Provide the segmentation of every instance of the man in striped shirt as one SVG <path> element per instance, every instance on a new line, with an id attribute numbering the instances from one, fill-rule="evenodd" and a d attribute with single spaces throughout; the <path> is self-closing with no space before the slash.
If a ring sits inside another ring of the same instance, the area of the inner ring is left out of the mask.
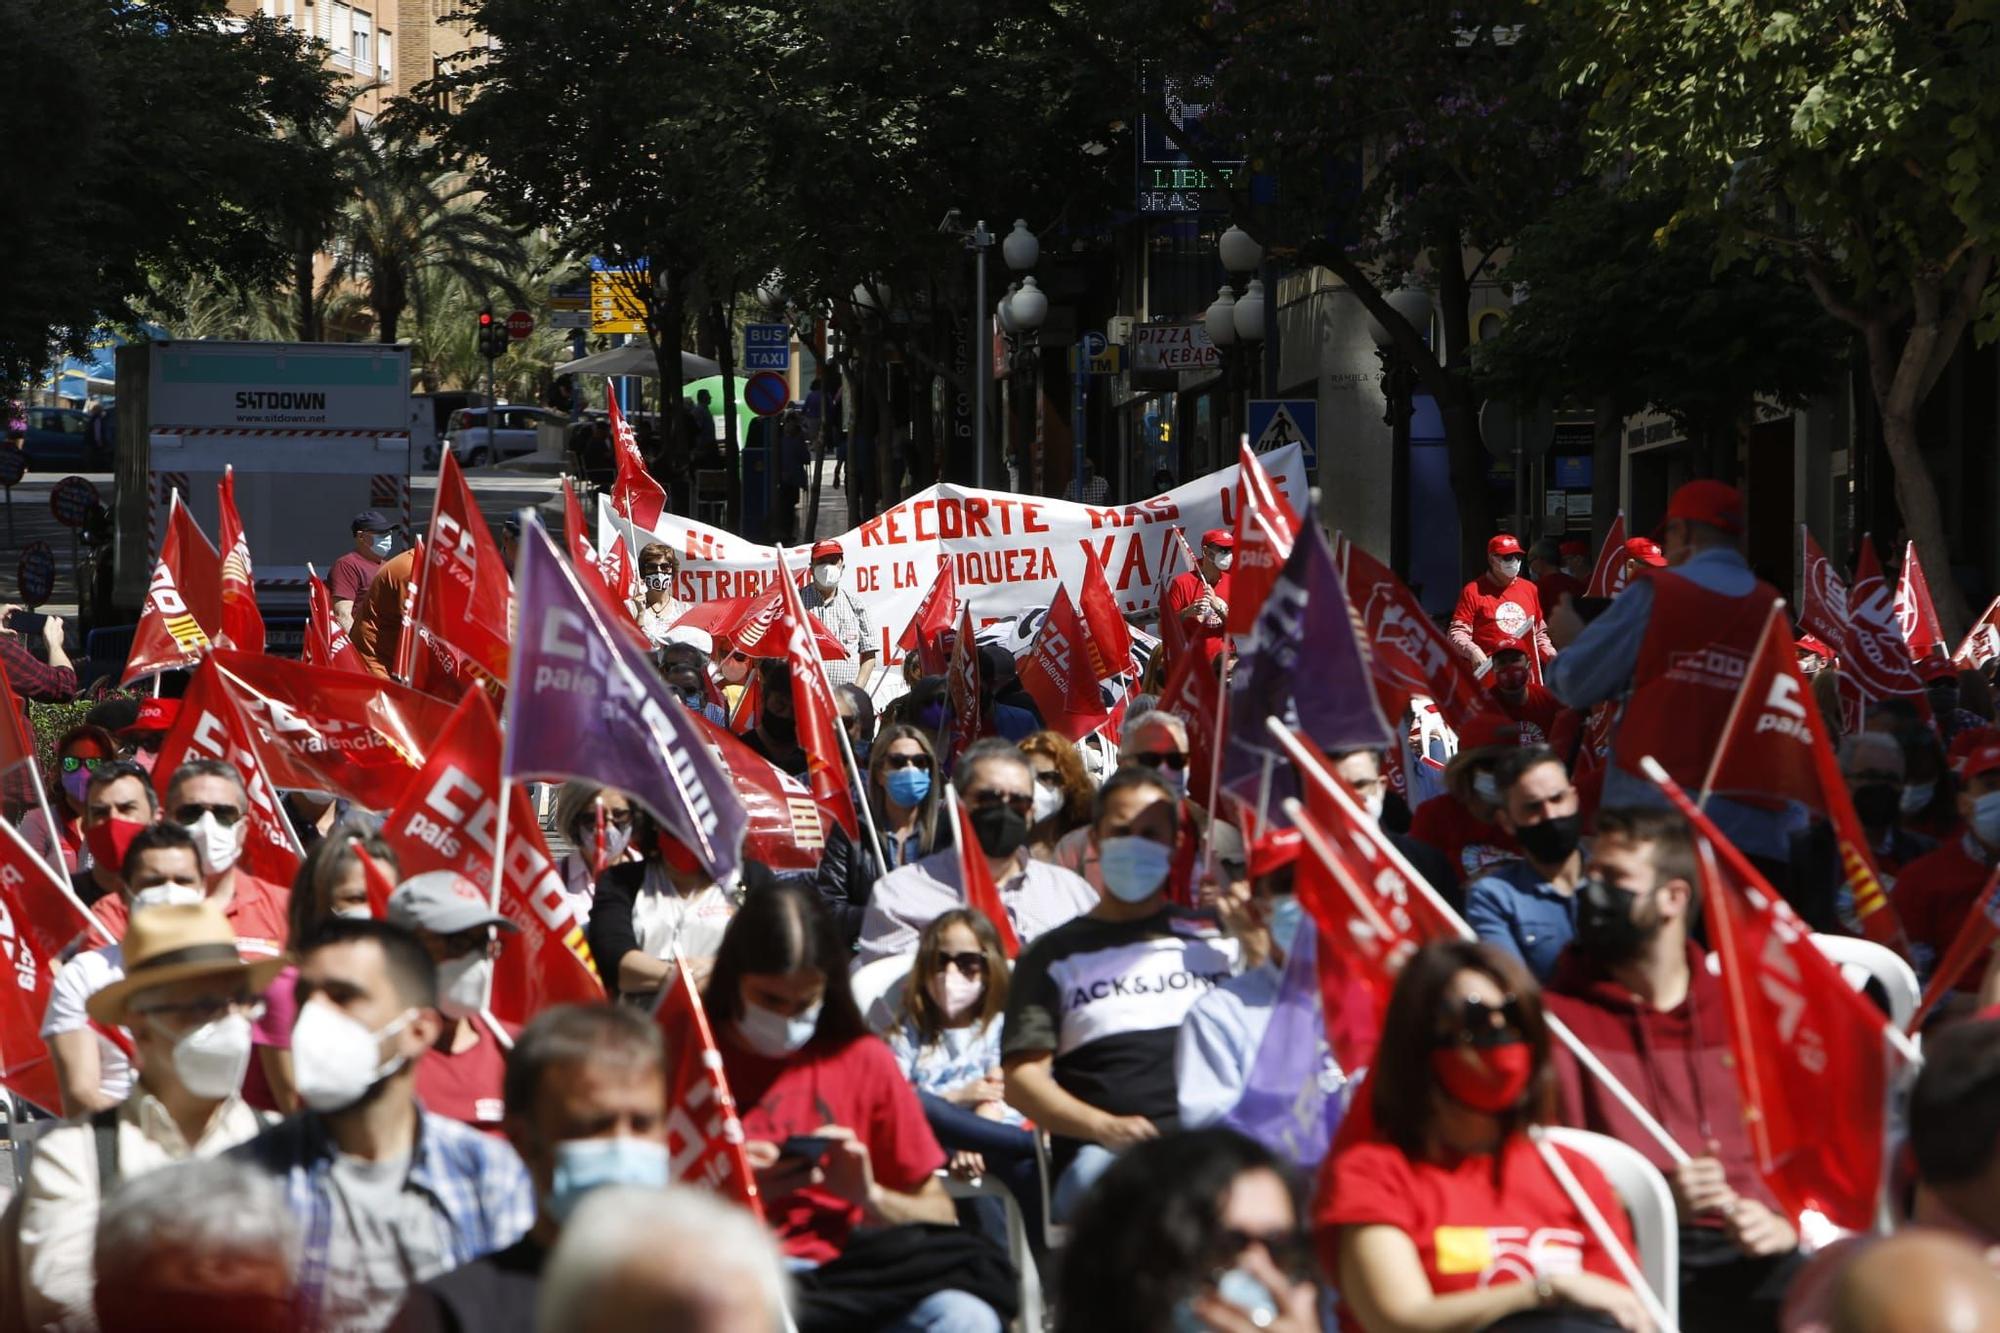
<path id="1" fill-rule="evenodd" d="M 852 595 L 839 587 L 844 569 L 844 552 L 837 541 L 829 539 L 816 542 L 811 551 L 811 579 L 801 596 L 805 609 L 818 618 L 847 651 L 847 658 L 826 660 L 826 673 L 830 684 L 854 683 L 866 690 L 875 671 L 879 654 L 870 617 Z"/>

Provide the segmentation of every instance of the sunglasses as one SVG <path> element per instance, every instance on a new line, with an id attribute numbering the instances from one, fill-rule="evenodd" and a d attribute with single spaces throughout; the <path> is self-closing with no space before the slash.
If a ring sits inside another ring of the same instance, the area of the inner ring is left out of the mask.
<path id="1" fill-rule="evenodd" d="M 642 574 L 669 573 L 675 572 L 675 566 L 664 564 L 648 564 L 640 566 Z"/>
<path id="2" fill-rule="evenodd" d="M 1248 1232 L 1232 1228 L 1223 1228 L 1216 1234 L 1211 1252 L 1217 1269 L 1233 1267 L 1241 1254 L 1253 1244 L 1262 1245 L 1279 1269 L 1290 1275 L 1309 1271 L 1312 1256 L 1309 1238 L 1295 1230 L 1264 1233 Z"/>
<path id="3" fill-rule="evenodd" d="M 977 952 L 957 952 L 955 953 L 941 953 L 937 956 L 940 971 L 949 968 L 956 968 L 959 973 L 969 979 L 976 979 L 984 976 L 987 964 L 984 954 Z"/>
<path id="4" fill-rule="evenodd" d="M 1476 998 L 1463 1000 L 1457 1011 L 1458 1026 L 1439 1032 L 1433 1039 L 1433 1048 L 1446 1049 L 1454 1047 L 1490 1048 L 1515 1044 L 1526 1039 L 1520 1001 L 1510 994 L 1497 1006 Z"/>
<path id="5" fill-rule="evenodd" d="M 1189 756 L 1184 752 L 1141 752 L 1132 756 L 1133 761 L 1144 766 L 1157 769 L 1164 766 L 1175 771 L 1183 771 L 1187 766 Z"/>
<path id="6" fill-rule="evenodd" d="M 231 827 L 244 817 L 245 811 L 232 805 L 195 803 L 191 802 L 179 806 L 174 812 L 174 822 L 184 826 L 191 826 L 196 823 L 206 814 L 213 814 L 218 825 L 225 828 Z"/>
<path id="7" fill-rule="evenodd" d="M 497 939 L 493 926 L 482 925 L 439 937 L 440 946 L 446 959 L 453 959 L 474 953 L 492 949 Z"/>
<path id="8" fill-rule="evenodd" d="M 1032 811 L 1035 799 L 1029 794 L 1007 793 L 987 789 L 966 794 L 966 804 L 973 809 L 988 808 L 1004 804 L 1024 815 Z"/>
<path id="9" fill-rule="evenodd" d="M 884 765 L 887 770 L 914 769 L 930 771 L 933 765 L 930 757 L 922 754 L 910 755 L 891 754 L 885 756 Z"/>
<path id="10" fill-rule="evenodd" d="M 66 773 L 72 773 L 85 768 L 94 773 L 98 772 L 118 761 L 110 758 L 90 758 L 72 755 L 66 755 L 61 758 L 61 768 Z"/>

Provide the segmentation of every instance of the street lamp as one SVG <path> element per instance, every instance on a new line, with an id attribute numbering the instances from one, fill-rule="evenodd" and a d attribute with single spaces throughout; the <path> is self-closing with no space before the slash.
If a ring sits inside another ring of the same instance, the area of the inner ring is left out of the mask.
<path id="1" fill-rule="evenodd" d="M 1024 420 L 1021 386 L 1023 380 L 1035 368 L 1038 345 L 1038 331 L 1046 319 L 1049 304 L 1034 277 L 1028 276 L 1010 286 L 998 305 L 997 316 L 1006 344 L 1006 385 L 1010 398 L 1007 416 L 1010 426 L 1008 443 L 1015 443 L 1011 425 Z"/>
<path id="2" fill-rule="evenodd" d="M 1253 273 L 1263 263 L 1264 248 L 1242 228 L 1233 225 L 1219 236 L 1217 247 L 1219 257 L 1225 269 L 1233 275 Z"/>
<path id="3" fill-rule="evenodd" d="M 1410 428 L 1417 377 L 1415 366 L 1396 344 L 1393 333 L 1371 315 L 1368 328 L 1382 369 L 1381 382 L 1385 399 L 1384 422 L 1392 429 L 1391 528 L 1391 565 L 1401 577 L 1409 576 L 1410 539 L 1408 515 L 1410 480 Z M 1429 296 L 1420 289 L 1404 288 L 1388 294 L 1385 303 L 1423 336 L 1429 335 L 1432 308 Z"/>
<path id="4" fill-rule="evenodd" d="M 1204 314 L 1204 326 L 1211 343 L 1219 348 L 1230 346 L 1237 340 L 1234 318 L 1235 297 L 1231 286 L 1225 285 L 1219 289 L 1216 297 Z"/>
<path id="5" fill-rule="evenodd" d="M 1025 273 L 1033 269 L 1038 261 L 1040 252 L 1039 240 L 1029 228 L 1024 219 L 1017 219 L 1008 235 L 1001 242 L 1003 260 L 1012 272 Z"/>

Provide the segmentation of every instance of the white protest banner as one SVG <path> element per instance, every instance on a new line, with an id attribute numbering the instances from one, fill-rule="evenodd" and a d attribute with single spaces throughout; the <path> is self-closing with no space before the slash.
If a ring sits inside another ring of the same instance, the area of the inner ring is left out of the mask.
<path id="1" fill-rule="evenodd" d="M 939 556 L 951 557 L 960 596 L 966 599 L 978 624 L 1048 607 L 1059 583 L 1080 590 L 1086 565 L 1083 543 L 1089 541 L 1124 612 L 1152 609 L 1160 569 L 1173 545 L 1172 530 L 1182 528 L 1194 542 L 1209 528 L 1234 528 L 1239 468 L 1234 464 L 1132 505 L 1093 506 L 1043 497 L 942 484 L 925 489 L 836 538 L 844 551 L 846 571 L 841 584 L 870 616 L 875 652 L 885 661 L 900 660 L 893 648 L 937 574 Z M 666 543 L 680 558 L 674 595 L 692 603 L 752 595 L 771 585 L 777 569 L 775 548 L 750 543 L 728 532 L 668 513 L 649 532 L 616 515 L 602 495 L 598 505 L 600 551 L 615 535 L 624 538 L 633 553 L 650 540 Z M 1304 513 L 1309 505 L 1301 447 L 1294 443 L 1260 456 L 1260 462 L 1295 511 Z M 809 562 L 809 544 L 787 549 L 787 562 L 801 568 Z"/>

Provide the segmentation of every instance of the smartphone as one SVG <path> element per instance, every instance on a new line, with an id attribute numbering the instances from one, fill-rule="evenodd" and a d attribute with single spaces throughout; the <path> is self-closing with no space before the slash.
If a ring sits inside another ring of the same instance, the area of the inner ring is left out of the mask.
<path id="1" fill-rule="evenodd" d="M 45 614 L 24 610 L 16 610 L 8 613 L 6 626 L 22 638 L 39 638 L 43 631 L 43 627 L 48 618 Z"/>
<path id="2" fill-rule="evenodd" d="M 794 1135 L 788 1137 L 779 1144 L 780 1156 L 798 1159 L 817 1164 L 831 1152 L 836 1142 L 833 1138 L 825 1136 L 803 1135 Z"/>

